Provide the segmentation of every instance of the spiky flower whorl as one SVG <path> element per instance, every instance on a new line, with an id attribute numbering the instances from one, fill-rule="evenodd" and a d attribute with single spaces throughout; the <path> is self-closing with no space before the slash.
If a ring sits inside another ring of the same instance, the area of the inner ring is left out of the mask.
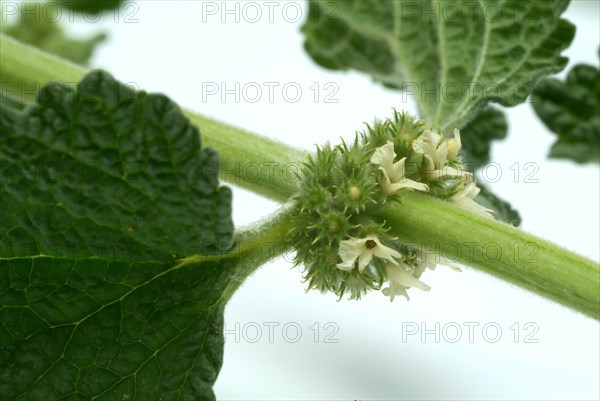
<path id="1" fill-rule="evenodd" d="M 394 112 L 393 118 L 383 121 L 376 121 L 363 132 L 356 134 L 353 142 L 332 146 L 328 143 L 317 149 L 316 154 L 308 156 L 299 173 L 300 188 L 294 198 L 293 227 L 289 238 L 296 250 L 295 264 L 304 266 L 304 276 L 309 288 L 323 292 L 330 291 L 341 297 L 348 293 L 350 299 L 358 299 L 370 289 L 381 289 L 384 283 L 390 284 L 383 292 L 392 299 L 397 295 L 407 296 L 405 288 L 414 287 L 426 290 L 430 288 L 418 280 L 425 267 L 434 268 L 436 263 L 412 246 L 400 242 L 389 234 L 389 227 L 374 218 L 374 213 L 386 203 L 400 201 L 404 190 L 418 190 L 448 200 L 481 214 L 489 214 L 488 210 L 483 208 L 472 200 L 478 190 L 472 181 L 472 174 L 464 171 L 458 151 L 460 147 L 460 135 L 456 129 L 453 138 L 447 139 L 423 122 L 404 113 Z"/>

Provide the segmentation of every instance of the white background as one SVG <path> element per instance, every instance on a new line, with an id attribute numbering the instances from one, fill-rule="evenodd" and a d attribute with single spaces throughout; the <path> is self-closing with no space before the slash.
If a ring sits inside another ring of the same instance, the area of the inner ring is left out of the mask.
<path id="1" fill-rule="evenodd" d="M 337 301 L 333 294 L 305 293 L 300 272 L 282 259 L 262 267 L 233 298 L 226 310 L 226 344 L 223 368 L 214 389 L 221 400 L 346 399 L 599 399 L 599 326 L 596 321 L 469 268 L 458 274 L 441 267 L 424 275 L 423 280 L 434 288 L 428 293 L 410 290 L 411 300 L 399 299 L 393 303 L 379 293 L 371 293 L 362 301 Z M 108 70 L 123 82 L 131 82 L 148 91 L 164 92 L 183 106 L 304 149 L 340 137 L 349 138 L 375 117 L 389 117 L 392 108 L 415 112 L 415 104 L 400 93 L 383 88 L 361 73 L 326 71 L 315 64 L 304 51 L 300 27 L 307 13 L 305 2 L 295 2 L 283 11 L 284 2 L 276 2 L 271 23 L 266 3 L 257 2 L 263 16 L 254 24 L 255 9 L 243 8 L 247 2 L 238 2 L 240 22 L 231 13 L 222 23 L 223 2 L 213 2 L 209 9 L 199 1 L 142 1 L 124 6 L 118 15 L 108 12 L 95 24 L 72 23 L 69 31 L 88 34 L 103 29 L 110 30 L 110 40 L 98 50 L 91 64 Z M 509 139 L 494 146 L 492 159 L 500 166 L 502 177 L 488 186 L 519 210 L 523 218 L 522 229 L 598 261 L 599 255 L 599 166 L 580 166 L 567 161 L 547 160 L 546 155 L 555 138 L 538 120 L 527 103 L 507 110 L 510 126 Z M 570 57 L 570 66 L 583 61 L 596 65 L 599 36 L 599 5 L 593 1 L 574 1 L 564 15 L 578 26 L 576 38 L 565 54 Z M 203 97 L 202 87 L 213 82 L 231 87 L 256 82 L 296 83 L 304 90 L 298 103 L 286 102 L 280 89 L 275 90 L 273 103 L 269 102 L 265 86 L 262 99 L 254 104 L 229 94 L 224 101 L 217 95 Z M 248 224 L 275 210 L 279 205 L 237 188 L 234 192 L 234 218 L 237 225 Z M 324 85 L 331 82 L 337 86 L 336 103 L 324 103 Z M 535 183 L 524 182 L 527 162 L 536 164 Z M 315 82 L 322 89 L 316 103 L 310 88 Z M 421 337 L 423 328 L 439 332 L 439 341 L 431 334 Z M 519 163 L 521 176 L 515 181 L 514 163 Z M 462 328 L 462 337 L 453 344 L 457 327 Z M 468 324 L 474 324 L 473 339 L 469 340 Z M 293 342 L 298 327 L 303 331 L 297 342 Z M 498 326 L 502 331 L 497 342 L 488 341 L 496 337 Z M 334 343 L 324 341 L 335 330 Z M 418 334 L 408 335 L 408 329 L 418 329 Z M 229 1 L 226 6 L 233 10 L 236 2 Z M 270 342 L 269 324 L 275 328 Z M 216 15 L 205 12 L 216 7 Z M 302 12 L 298 22 L 294 12 Z"/>

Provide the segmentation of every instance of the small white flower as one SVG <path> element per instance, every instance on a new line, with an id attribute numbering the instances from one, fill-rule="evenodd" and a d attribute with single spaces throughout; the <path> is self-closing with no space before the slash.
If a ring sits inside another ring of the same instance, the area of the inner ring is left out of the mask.
<path id="1" fill-rule="evenodd" d="M 404 264 L 398 265 L 386 266 L 387 275 L 389 282 L 388 288 L 383 289 L 383 294 L 390 297 L 391 302 L 397 295 L 401 295 L 409 299 L 408 294 L 406 290 L 411 287 L 418 288 L 425 291 L 429 291 L 431 288 L 416 278 L 410 268 L 406 269 Z"/>
<path id="2" fill-rule="evenodd" d="M 399 189 L 408 188 L 423 191 L 428 191 L 428 187 L 426 184 L 411 180 L 405 177 L 405 165 L 406 157 L 394 163 L 395 155 L 393 142 L 389 141 L 386 144 L 376 149 L 370 159 L 371 163 L 380 165 L 379 170 L 383 171 L 384 177 L 381 186 L 385 195 L 390 196 L 397 192 Z"/>
<path id="3" fill-rule="evenodd" d="M 413 150 L 418 154 L 422 154 L 426 161 L 425 172 L 426 179 L 435 180 L 443 176 L 469 176 L 473 174 L 447 166 L 447 162 L 454 160 L 457 156 L 461 146 L 460 134 L 457 128 L 454 131 L 454 138 L 443 141 L 443 137 L 440 133 L 430 130 L 425 130 L 418 138 L 413 141 L 412 146 Z"/>
<path id="4" fill-rule="evenodd" d="M 357 238 L 351 238 L 340 242 L 338 253 L 343 262 L 336 265 L 341 270 L 349 271 L 353 269 L 358 258 L 358 269 L 361 274 L 367 265 L 371 262 L 374 256 L 388 260 L 395 263 L 395 259 L 401 259 L 402 255 L 394 249 L 384 246 L 374 234 L 361 239 Z"/>
<path id="5" fill-rule="evenodd" d="M 430 287 L 419 280 L 423 272 L 428 268 L 434 271 L 438 264 L 446 266 L 457 272 L 463 271 L 457 264 L 446 260 L 442 261 L 438 261 L 438 254 L 427 252 L 423 252 L 420 257 L 420 261 L 415 267 L 410 267 L 405 264 L 386 266 L 387 275 L 389 282 L 389 286 L 383 289 L 384 295 L 389 296 L 391 302 L 396 295 L 401 295 L 409 299 L 407 289 L 413 287 L 426 291 L 430 291 Z"/>
<path id="6" fill-rule="evenodd" d="M 454 138 L 449 139 L 445 141 L 447 145 L 448 152 L 447 155 L 447 159 L 450 161 L 454 160 L 457 156 L 462 144 L 460 136 L 460 133 L 458 129 L 454 129 Z"/>
<path id="7" fill-rule="evenodd" d="M 464 187 L 457 193 L 450 198 L 450 201 L 459 207 L 463 209 L 468 210 L 478 215 L 490 218 L 493 218 L 495 214 L 492 210 L 486 208 L 474 201 L 474 199 L 480 191 L 480 187 L 479 189 L 474 182 L 470 182 L 462 186 Z"/>
<path id="8" fill-rule="evenodd" d="M 423 272 L 428 268 L 434 271 L 438 264 L 441 265 L 446 266 L 457 272 L 461 272 L 462 270 L 460 266 L 455 263 L 451 262 L 444 258 L 444 261 L 440 261 L 441 257 L 437 254 L 423 251 L 420 257 L 420 262 L 415 266 L 413 274 L 416 278 L 420 278 Z"/>
<path id="9" fill-rule="evenodd" d="M 435 254 L 431 255 L 424 251 L 421 256 L 420 261 L 414 269 L 413 273 L 416 278 L 420 278 L 424 271 L 428 268 L 431 270 L 435 270 L 437 263 L 437 258 Z"/>

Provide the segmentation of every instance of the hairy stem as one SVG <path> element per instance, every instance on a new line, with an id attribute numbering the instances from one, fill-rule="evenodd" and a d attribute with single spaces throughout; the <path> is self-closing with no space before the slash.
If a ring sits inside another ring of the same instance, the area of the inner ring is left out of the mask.
<path id="1" fill-rule="evenodd" d="M 292 249 L 292 245 L 287 241 L 282 241 L 287 235 L 292 226 L 292 219 L 290 207 L 282 207 L 266 218 L 249 226 L 237 230 L 234 248 L 223 255 L 215 256 L 194 255 L 181 260 L 182 265 L 188 264 L 201 263 L 206 260 L 213 260 L 217 258 L 232 258 L 238 260 L 235 266 L 235 273 L 222 296 L 224 300 L 228 300 L 249 276 L 261 266 Z"/>
<path id="2" fill-rule="evenodd" d="M 406 193 L 401 205 L 388 206 L 377 216 L 392 225 L 394 233 L 406 241 L 411 242 L 460 262 L 464 263 L 561 303 L 596 319 L 600 318 L 600 266 L 594 262 L 500 222 L 479 217 L 426 195 Z M 188 111 L 184 111 L 200 128 L 204 144 L 216 148 L 221 156 L 221 175 L 223 179 L 283 203 L 293 194 L 297 184 L 294 173 L 303 159 L 303 152 L 276 141 Z M 87 73 L 84 69 L 0 35 L 2 66 L 1 84 L 5 93 L 11 85 L 40 86 L 50 81 L 77 82 Z M 252 238 L 272 238 L 275 243 L 283 244 L 285 236 L 286 219 L 280 216 L 265 232 Z M 265 255 L 261 255 L 256 262 L 245 267 L 250 272 L 257 268 Z M 248 165 L 258 166 L 259 174 L 246 174 Z M 248 277 L 244 272 L 239 279 Z M 238 281 L 232 291 L 240 285 Z"/>
<path id="3" fill-rule="evenodd" d="M 598 263 L 568 251 L 554 244 L 531 235 L 510 225 L 480 216 L 458 208 L 447 202 L 419 193 L 408 193 L 403 196 L 401 205 L 395 204 L 381 211 L 378 217 L 386 221 L 392 228 L 393 233 L 401 238 L 418 245 L 426 252 L 434 252 L 440 255 L 441 262 L 454 260 L 479 269 L 500 278 L 544 296 L 598 319 L 600 315 L 600 271 Z"/>
<path id="4" fill-rule="evenodd" d="M 284 203 L 295 191 L 297 180 L 295 174 L 304 156 L 302 152 L 283 143 L 263 137 L 184 109 L 185 114 L 200 128 L 203 145 L 216 148 L 221 156 L 221 177 L 229 182 Z M 2 92 L 25 102 L 33 102 L 35 94 L 42 86 L 50 82 L 60 82 L 74 85 L 84 77 L 88 70 L 72 63 L 15 40 L 0 33 L 2 70 L 0 81 Z"/>

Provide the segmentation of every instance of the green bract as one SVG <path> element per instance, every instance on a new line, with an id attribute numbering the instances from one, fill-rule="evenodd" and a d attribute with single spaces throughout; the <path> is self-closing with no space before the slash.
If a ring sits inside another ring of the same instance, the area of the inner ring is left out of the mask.
<path id="1" fill-rule="evenodd" d="M 289 244 L 297 250 L 296 265 L 303 264 L 309 288 L 323 292 L 330 291 L 341 297 L 348 292 L 350 299 L 358 299 L 370 289 L 380 289 L 386 281 L 396 285 L 396 290 L 386 289 L 386 295 L 405 295 L 404 288 L 399 287 L 425 286 L 417 280 L 425 268 L 436 266 L 417 247 L 399 241 L 388 233 L 391 227 L 387 224 L 378 222 L 374 217 L 388 202 L 398 202 L 402 207 L 402 192 L 408 190 L 430 191 L 431 195 L 465 206 L 463 196 L 470 202 L 466 208 L 481 212 L 472 200 L 476 194 L 466 193 L 465 189 L 476 191 L 471 174 L 464 171 L 458 152 L 461 140 L 457 133 L 454 139 L 445 139 L 422 121 L 403 113 L 394 112 L 392 120 L 377 121 L 364 132 L 356 135 L 353 142 L 334 146 L 327 144 L 318 148 L 314 156 L 308 155 L 300 175 L 299 193 L 294 197 L 293 228 Z M 388 276 L 399 272 L 406 277 L 393 280 Z"/>
<path id="2" fill-rule="evenodd" d="M 335 268 L 339 262 L 337 252 L 340 241 L 350 236 L 361 237 L 372 233 L 382 237 L 386 229 L 373 223 L 366 212 L 381 203 L 384 198 L 376 182 L 377 169 L 369 163 L 369 152 L 357 138 L 350 147 L 345 144 L 334 147 L 328 145 L 318 148 L 315 157 L 308 155 L 308 161 L 304 163 L 300 178 L 299 194 L 295 196 L 294 226 L 289 243 L 297 249 L 296 264 L 304 264 L 306 271 L 305 277 L 310 287 L 323 291 L 332 291 L 341 297 L 346 291 L 350 292 L 350 296 L 357 299 L 369 288 L 378 288 L 383 282 L 385 276 L 382 264 L 374 263 L 372 269 L 361 275 L 356 270 L 345 272 Z"/>

